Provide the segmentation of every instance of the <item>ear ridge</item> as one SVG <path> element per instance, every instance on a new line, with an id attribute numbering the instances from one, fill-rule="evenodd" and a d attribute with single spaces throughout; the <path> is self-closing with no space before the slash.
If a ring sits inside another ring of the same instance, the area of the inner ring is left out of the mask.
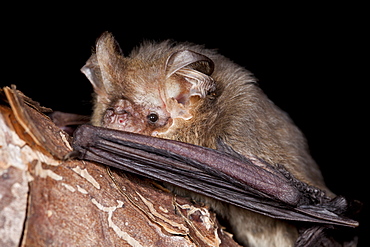
<path id="1" fill-rule="evenodd" d="M 206 56 L 203 55 L 190 50 L 185 49 L 187 50 L 182 50 L 174 52 L 169 56 L 166 62 L 166 72 L 167 78 L 174 74 L 175 73 L 179 70 L 187 66 L 191 65 L 192 68 L 201 72 L 207 75 L 211 75 L 214 69 L 214 64 L 212 60 Z"/>
<path id="2" fill-rule="evenodd" d="M 182 68 L 175 73 L 178 74 L 184 77 L 187 81 L 191 83 L 192 85 L 189 92 L 189 96 L 193 96 L 197 95 L 203 98 L 210 92 L 214 91 L 216 89 L 215 87 L 215 83 L 213 79 L 213 78 L 198 71 L 193 69 L 186 68 Z"/>

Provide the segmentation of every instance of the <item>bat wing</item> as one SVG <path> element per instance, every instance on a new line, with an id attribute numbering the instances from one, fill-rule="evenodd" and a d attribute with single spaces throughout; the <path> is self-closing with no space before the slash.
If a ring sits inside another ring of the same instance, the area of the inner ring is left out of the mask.
<path id="1" fill-rule="evenodd" d="M 347 203 L 343 197 L 337 197 L 333 199 L 329 199 L 319 190 L 295 179 L 290 173 L 281 166 L 275 167 L 255 157 L 245 157 L 231 154 L 232 150 L 227 152 L 215 150 L 190 144 L 169 140 L 162 139 L 126 132 L 87 125 L 82 125 L 74 132 L 74 155 L 81 159 L 92 161 L 156 180 L 163 181 L 200 194 L 246 209 L 275 218 L 288 220 L 320 223 L 345 226 L 356 227 L 358 222 L 343 216 Z"/>
<path id="2" fill-rule="evenodd" d="M 63 112 L 57 111 L 53 111 L 52 113 L 48 114 L 48 115 L 55 125 L 62 129 L 69 134 L 72 135 L 77 126 L 88 123 L 90 121 L 90 117 L 88 116 L 70 113 Z"/>

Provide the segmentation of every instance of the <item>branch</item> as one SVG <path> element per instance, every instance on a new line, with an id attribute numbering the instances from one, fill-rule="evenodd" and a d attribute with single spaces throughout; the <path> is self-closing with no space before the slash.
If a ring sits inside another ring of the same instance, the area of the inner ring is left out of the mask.
<path id="1" fill-rule="evenodd" d="M 185 198 L 177 197 L 158 186 L 152 181 L 114 170 L 109 170 L 105 167 L 91 162 L 75 160 L 64 161 L 63 157 L 71 151 L 71 137 L 65 132 L 57 127 L 43 112 L 48 110 L 26 97 L 14 87 L 0 89 L 0 220 L 0 246 L 43 246 L 47 245 L 66 246 L 238 246 L 227 232 L 222 230 L 213 213 L 206 208 L 192 203 Z"/>

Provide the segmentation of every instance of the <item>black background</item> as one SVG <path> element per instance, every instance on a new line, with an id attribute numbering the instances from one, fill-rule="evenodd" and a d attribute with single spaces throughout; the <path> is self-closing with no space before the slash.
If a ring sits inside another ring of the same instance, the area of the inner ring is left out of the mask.
<path id="1" fill-rule="evenodd" d="M 158 40 L 171 39 L 204 44 L 209 48 L 217 48 L 219 52 L 252 71 L 259 80 L 260 86 L 273 101 L 290 115 L 306 136 L 313 156 L 320 166 L 328 186 L 336 193 L 365 202 L 360 221 L 360 246 L 368 246 L 366 233 L 369 233 L 369 177 L 367 173 L 369 145 L 368 125 L 369 111 L 367 98 L 368 70 L 367 36 L 368 28 L 362 6 L 348 5 L 323 6 L 299 5 L 269 5 L 256 7 L 247 3 L 240 5 L 200 6 L 194 3 L 179 3 L 173 9 L 166 6 L 150 6 L 140 3 L 136 6 L 120 6 L 101 3 L 77 10 L 75 6 L 9 6 L 2 8 L 0 52 L 1 66 L 0 87 L 14 84 L 29 97 L 52 109 L 90 115 L 92 90 L 88 81 L 79 70 L 89 57 L 96 40 L 102 32 L 109 31 L 113 33 L 126 54 L 143 40 Z"/>

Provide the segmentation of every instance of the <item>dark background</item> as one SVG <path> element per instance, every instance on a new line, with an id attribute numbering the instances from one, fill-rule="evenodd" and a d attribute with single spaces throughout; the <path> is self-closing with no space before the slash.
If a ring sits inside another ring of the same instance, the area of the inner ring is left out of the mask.
<path id="1" fill-rule="evenodd" d="M 155 40 L 172 39 L 204 44 L 209 48 L 217 48 L 219 52 L 252 71 L 259 80 L 260 86 L 273 101 L 290 115 L 306 136 L 313 156 L 320 166 L 328 186 L 336 193 L 365 202 L 360 221 L 360 246 L 370 245 L 366 235 L 369 231 L 369 182 L 368 169 L 369 135 L 367 131 L 369 107 L 367 99 L 368 69 L 367 37 L 369 30 L 363 10 L 366 6 L 346 5 L 324 6 L 269 5 L 256 7 L 247 4 L 239 6 L 218 6 L 214 9 L 188 3 L 178 3 L 176 10 L 163 6 L 92 6 L 88 9 L 75 10 L 75 6 L 19 6 L 2 8 L 0 52 L 1 66 L 0 87 L 15 84 L 18 89 L 43 105 L 61 111 L 90 114 L 92 89 L 88 81 L 79 70 L 89 57 L 96 40 L 102 32 L 109 31 L 114 34 L 125 54 L 144 39 Z"/>

